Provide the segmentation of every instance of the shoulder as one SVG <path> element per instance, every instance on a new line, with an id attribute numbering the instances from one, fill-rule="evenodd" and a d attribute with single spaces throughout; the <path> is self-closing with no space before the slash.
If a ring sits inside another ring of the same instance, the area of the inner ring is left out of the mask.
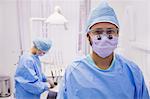
<path id="1" fill-rule="evenodd" d="M 121 63 L 123 67 L 127 68 L 134 74 L 138 75 L 142 75 L 142 73 L 138 65 L 132 61 L 127 58 L 124 57 L 124 56 L 117 54 L 116 55 L 116 59 L 119 63 L 120 61 L 120 65 Z"/>
<path id="2" fill-rule="evenodd" d="M 86 56 L 82 56 L 84 57 L 80 57 L 76 58 L 67 66 L 65 74 L 66 73 L 68 75 L 69 75 L 74 71 L 86 65 L 83 65 L 87 63 L 86 58 Z"/>
<path id="3" fill-rule="evenodd" d="M 23 54 L 20 58 L 20 60 L 19 61 L 23 63 L 25 62 L 28 63 L 28 62 L 33 63 L 34 61 L 33 57 L 31 56 L 33 55 L 27 54 Z"/>
<path id="4" fill-rule="evenodd" d="M 29 60 L 33 60 L 34 59 L 34 55 L 30 53 L 25 53 L 20 57 L 23 59 Z"/>

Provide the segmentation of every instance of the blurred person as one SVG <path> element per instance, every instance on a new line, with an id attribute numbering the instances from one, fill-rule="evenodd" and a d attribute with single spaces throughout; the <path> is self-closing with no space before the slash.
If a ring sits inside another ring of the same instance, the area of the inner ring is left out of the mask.
<path id="1" fill-rule="evenodd" d="M 42 72 L 41 67 L 41 63 L 39 57 L 43 56 L 44 55 L 48 52 L 52 45 L 52 42 L 49 40 L 41 38 L 36 38 L 38 39 L 33 40 L 33 45 L 34 45 L 31 49 L 29 53 L 26 53 L 22 55 L 19 61 L 19 63 L 16 70 L 15 79 L 15 93 L 16 99 L 40 99 L 40 95 L 45 91 L 49 90 L 50 88 L 54 87 L 54 83 L 50 81 L 48 84 L 47 81 L 48 81 L 44 74 Z"/>

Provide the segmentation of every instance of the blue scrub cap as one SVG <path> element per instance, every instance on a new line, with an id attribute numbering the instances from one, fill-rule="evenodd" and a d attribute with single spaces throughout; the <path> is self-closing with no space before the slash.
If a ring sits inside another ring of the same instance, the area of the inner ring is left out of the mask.
<path id="1" fill-rule="evenodd" d="M 47 39 L 41 38 L 37 38 L 33 40 L 33 43 L 36 48 L 42 51 L 48 52 L 47 51 L 51 48 L 52 44 L 52 41 Z"/>
<path id="2" fill-rule="evenodd" d="M 91 27 L 95 24 L 101 22 L 107 22 L 111 23 L 115 25 L 119 28 L 119 23 L 116 15 L 114 10 L 113 9 L 113 8 L 108 5 L 107 1 L 104 1 L 97 6 L 97 7 L 92 10 L 89 16 L 86 27 L 86 33 L 88 33 Z"/>

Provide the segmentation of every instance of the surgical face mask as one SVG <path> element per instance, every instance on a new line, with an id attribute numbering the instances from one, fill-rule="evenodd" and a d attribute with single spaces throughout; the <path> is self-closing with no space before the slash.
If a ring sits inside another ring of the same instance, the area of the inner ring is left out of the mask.
<path id="1" fill-rule="evenodd" d="M 118 41 L 118 37 L 116 36 L 112 36 L 111 38 L 104 35 L 96 35 L 98 36 L 94 36 L 94 38 L 92 40 L 92 48 L 95 53 L 101 57 L 104 58 L 108 57 L 111 53 L 112 55 L 112 53 L 115 49 L 116 48 L 117 48 Z"/>
<path id="2" fill-rule="evenodd" d="M 39 51 L 37 55 L 39 56 L 43 56 L 47 53 L 43 51 Z"/>

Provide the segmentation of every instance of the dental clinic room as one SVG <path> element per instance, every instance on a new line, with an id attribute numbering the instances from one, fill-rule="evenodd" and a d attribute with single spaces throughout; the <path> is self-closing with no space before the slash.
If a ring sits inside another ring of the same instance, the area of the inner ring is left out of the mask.
<path id="1" fill-rule="evenodd" d="M 150 24 L 150 0 L 0 0 L 0 99 L 150 99 Z"/>

